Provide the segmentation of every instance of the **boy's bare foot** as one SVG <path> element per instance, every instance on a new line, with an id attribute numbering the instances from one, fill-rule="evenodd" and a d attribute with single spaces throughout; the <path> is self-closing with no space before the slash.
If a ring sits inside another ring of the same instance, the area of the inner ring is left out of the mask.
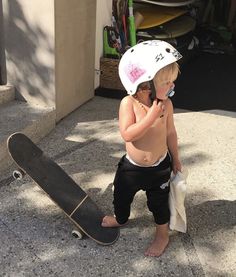
<path id="1" fill-rule="evenodd" d="M 169 240 L 168 227 L 167 223 L 163 225 L 158 225 L 155 237 L 152 243 L 146 251 L 145 254 L 146 256 L 157 257 L 161 256 L 166 248 L 168 244 Z"/>
<path id="2" fill-rule="evenodd" d="M 105 216 L 103 219 L 102 224 L 100 224 L 104 227 L 119 227 L 124 225 L 124 224 L 122 225 L 117 222 L 115 217 L 113 216 Z"/>

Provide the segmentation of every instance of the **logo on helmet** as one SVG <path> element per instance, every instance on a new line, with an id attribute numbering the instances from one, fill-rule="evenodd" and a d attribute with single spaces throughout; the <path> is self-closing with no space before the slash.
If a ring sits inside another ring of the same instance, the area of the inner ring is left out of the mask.
<path id="1" fill-rule="evenodd" d="M 160 61 L 160 60 L 164 59 L 164 57 L 161 53 L 159 54 L 155 57 L 156 62 Z"/>
<path id="2" fill-rule="evenodd" d="M 182 58 L 182 55 L 176 50 L 174 50 L 173 52 L 173 56 L 177 59 L 175 60 L 178 60 Z"/>
<path id="3" fill-rule="evenodd" d="M 141 76 L 145 74 L 146 70 L 143 69 L 136 64 L 129 64 L 125 69 L 126 74 L 129 80 L 133 83 L 135 83 Z"/>

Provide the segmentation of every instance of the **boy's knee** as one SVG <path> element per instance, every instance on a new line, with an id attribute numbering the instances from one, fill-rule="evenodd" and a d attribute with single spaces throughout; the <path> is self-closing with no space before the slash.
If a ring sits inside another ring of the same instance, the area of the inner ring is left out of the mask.
<path id="1" fill-rule="evenodd" d="M 164 195 L 161 197 L 155 193 L 153 193 L 148 195 L 147 205 L 150 211 L 153 212 L 159 211 L 159 210 L 163 208 L 164 210 L 167 206 L 168 209 L 168 194 Z"/>

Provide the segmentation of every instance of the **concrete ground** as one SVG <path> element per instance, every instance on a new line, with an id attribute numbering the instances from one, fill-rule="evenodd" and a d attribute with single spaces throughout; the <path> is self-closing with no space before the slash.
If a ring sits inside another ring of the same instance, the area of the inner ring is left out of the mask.
<path id="1" fill-rule="evenodd" d="M 121 229 L 119 239 L 113 246 L 100 246 L 90 239 L 77 240 L 70 235 L 74 226 L 57 206 L 27 177 L 20 181 L 14 181 L 8 184 L 10 171 L 1 176 L 0 187 L 0 243 L 0 276 L 100 276 L 104 277 L 121 276 L 188 276 L 236 276 L 236 200 L 236 166 L 235 162 L 236 144 L 236 113 L 212 110 L 203 112 L 184 112 L 178 111 L 175 115 L 175 121 L 178 134 L 181 159 L 184 166 L 189 171 L 186 205 L 188 224 L 188 232 L 184 234 L 170 231 L 170 243 L 164 254 L 159 258 L 147 258 L 143 254 L 154 234 L 155 227 L 152 217 L 146 206 L 145 194 L 141 192 L 136 195 L 133 205 L 130 223 Z M 39 143 L 40 147 L 59 164 L 89 194 L 105 213 L 112 213 L 112 183 L 118 160 L 125 151 L 118 129 L 117 117 L 119 100 L 96 97 L 95 98 L 61 121 L 54 130 Z"/>

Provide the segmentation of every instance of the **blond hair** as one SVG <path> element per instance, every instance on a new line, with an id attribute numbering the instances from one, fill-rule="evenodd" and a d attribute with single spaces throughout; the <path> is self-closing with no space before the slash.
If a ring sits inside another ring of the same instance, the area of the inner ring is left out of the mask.
<path id="1" fill-rule="evenodd" d="M 158 84 L 164 83 L 168 81 L 172 82 L 176 80 L 179 73 L 180 73 L 179 66 L 177 62 L 174 62 L 164 67 L 158 71 L 154 77 L 154 83 L 160 83 Z"/>
<path id="2" fill-rule="evenodd" d="M 171 82 L 175 81 L 177 77 L 180 72 L 178 63 L 176 62 L 174 62 L 164 67 L 157 72 L 153 79 L 154 84 L 157 83 L 161 84 L 167 82 Z M 141 83 L 138 85 L 135 95 L 138 91 L 138 90 L 147 89 L 149 82 L 150 81 L 146 81 Z M 144 85 L 144 89 L 143 87 Z M 149 87 L 150 89 L 150 86 Z"/>

